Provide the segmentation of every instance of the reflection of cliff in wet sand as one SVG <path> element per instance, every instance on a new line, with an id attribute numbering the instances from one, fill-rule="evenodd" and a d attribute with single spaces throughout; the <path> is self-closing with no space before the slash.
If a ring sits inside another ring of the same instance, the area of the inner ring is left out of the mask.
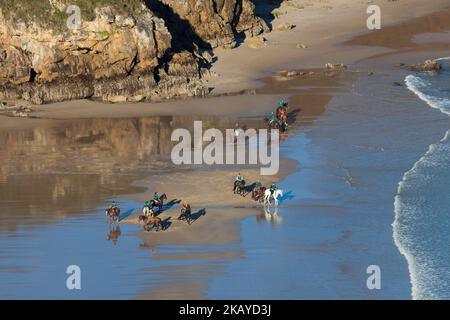
<path id="1" fill-rule="evenodd" d="M 169 159 L 172 146 L 171 134 L 174 129 L 182 127 L 192 130 L 193 120 L 189 117 L 168 116 L 133 119 L 96 119 L 57 123 L 23 131 L 0 131 L 0 160 L 2 164 L 0 168 L 0 200 L 7 205 L 1 213 L 13 216 L 0 227 L 11 227 L 16 223 L 30 223 L 34 221 L 29 219 L 29 215 L 49 220 L 53 216 L 64 216 L 68 213 L 93 210 L 107 196 L 127 192 L 137 192 L 145 189 L 127 186 L 134 180 L 157 171 L 161 172 L 175 169 Z M 219 128 L 233 127 L 235 120 L 208 116 L 195 118 L 202 119 L 205 127 L 213 126 Z M 13 201 L 22 205 L 12 205 Z"/>

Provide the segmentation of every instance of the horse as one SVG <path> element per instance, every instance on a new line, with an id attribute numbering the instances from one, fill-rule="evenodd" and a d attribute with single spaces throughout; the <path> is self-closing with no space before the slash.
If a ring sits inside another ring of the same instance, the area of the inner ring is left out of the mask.
<path id="1" fill-rule="evenodd" d="M 142 213 L 146 216 L 152 215 L 153 217 L 154 213 L 154 212 L 151 207 L 150 207 L 146 205 L 145 205 L 142 210 Z"/>
<path id="2" fill-rule="evenodd" d="M 270 119 L 266 117 L 265 116 L 264 121 L 267 127 L 267 129 L 279 129 L 281 133 L 282 132 L 285 132 L 288 126 L 287 121 L 281 120 L 283 121 L 276 119 L 272 121 L 268 120 Z"/>
<path id="3" fill-rule="evenodd" d="M 278 129 L 278 121 L 276 120 L 270 121 L 268 117 L 265 117 L 264 120 L 265 125 L 266 123 L 267 129 Z"/>
<path id="4" fill-rule="evenodd" d="M 120 208 L 116 207 L 117 208 L 109 208 L 105 211 L 106 217 L 107 215 L 110 219 L 110 222 L 116 222 L 116 219 L 118 224 L 119 222 Z"/>
<path id="5" fill-rule="evenodd" d="M 240 181 L 236 180 L 234 183 L 234 185 L 233 192 L 238 194 L 242 194 L 243 190 L 245 186 L 245 180 Z"/>
<path id="6" fill-rule="evenodd" d="M 264 198 L 264 193 L 266 189 L 266 187 L 262 186 L 258 188 L 254 188 L 252 191 L 252 199 L 261 203 Z"/>
<path id="7" fill-rule="evenodd" d="M 159 200 L 151 200 L 150 203 L 150 209 L 154 210 L 153 209 L 154 207 L 158 207 L 158 211 L 162 211 L 161 210 L 163 206 L 164 200 L 167 200 L 167 197 L 165 193 L 163 193 L 159 198 Z"/>
<path id="8" fill-rule="evenodd" d="M 144 224 L 143 226 L 144 230 L 149 231 L 154 228 L 156 228 L 156 231 L 159 231 L 160 229 L 164 230 L 164 226 L 163 226 L 161 218 L 153 216 L 149 216 L 141 215 L 138 217 L 138 221 L 139 225 L 142 221 Z"/>
<path id="9" fill-rule="evenodd" d="M 266 189 L 264 195 L 264 205 L 268 204 L 271 205 L 270 198 L 273 197 L 275 204 L 275 206 L 278 206 L 279 202 L 278 198 L 283 196 L 283 192 L 281 189 L 277 189 L 273 192 L 273 196 L 270 189 Z"/>
<path id="10" fill-rule="evenodd" d="M 179 217 L 178 216 L 178 220 L 184 220 L 190 225 L 192 221 L 192 218 L 190 205 L 185 206 L 187 207 L 182 207 L 181 209 L 181 213 Z"/>

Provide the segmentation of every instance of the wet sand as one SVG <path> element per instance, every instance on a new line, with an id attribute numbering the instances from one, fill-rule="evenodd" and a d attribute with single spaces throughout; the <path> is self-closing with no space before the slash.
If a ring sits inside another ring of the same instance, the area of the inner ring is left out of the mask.
<path id="1" fill-rule="evenodd" d="M 277 79 L 277 75 L 269 77 L 268 72 L 284 67 L 298 69 L 303 65 L 320 66 L 329 61 L 350 63 L 359 62 L 356 66 L 358 71 L 376 67 L 379 58 L 393 66 L 393 60 L 414 61 L 425 56 L 410 53 L 403 56 L 387 57 L 378 55 L 392 52 L 388 45 L 395 40 L 380 40 L 377 33 L 370 33 L 373 37 L 346 47 L 335 48 L 341 39 L 349 36 L 348 30 L 358 33 L 365 28 L 354 28 L 357 21 L 347 22 L 349 15 L 357 15 L 358 11 L 349 10 L 349 14 L 338 16 L 340 27 L 333 28 L 332 33 L 327 33 L 316 25 L 314 32 L 302 34 L 298 30 L 269 36 L 269 40 L 279 51 L 303 37 L 312 41 L 313 49 L 305 49 L 305 53 L 293 48 L 284 51 L 283 64 L 278 63 L 273 54 L 275 49 L 252 51 L 252 60 L 257 61 L 262 54 L 272 56 L 265 65 L 250 63 L 235 76 L 236 66 L 232 59 L 249 56 L 249 49 L 243 47 L 222 54 L 215 70 L 224 70 L 224 63 L 232 66 L 217 79 L 216 93 L 258 85 L 253 94 L 173 101 L 155 104 L 104 104 L 91 101 L 73 101 L 36 107 L 33 115 L 41 119 L 15 119 L 2 117 L 1 131 L 37 130 L 39 136 L 39 127 L 65 126 L 79 119 L 98 118 L 99 124 L 107 117 L 112 125 L 131 117 L 162 117 L 176 115 L 182 117 L 191 116 L 187 122 L 199 116 L 214 116 L 230 118 L 229 123 L 233 123 L 236 118 L 260 119 L 271 111 L 280 97 L 290 96 L 289 102 L 292 109 L 300 109 L 300 121 L 290 130 L 289 135 L 301 133 L 305 125 L 315 124 L 318 117 L 327 112 L 326 105 L 332 102 L 334 97 L 350 90 L 353 77 L 336 80 L 321 77 L 309 79 Z M 262 209 L 252 207 L 256 204 L 247 198 L 232 195 L 228 190 L 237 170 L 241 170 L 247 179 L 254 180 L 260 178 L 256 170 L 236 168 L 226 170 L 221 168 L 211 171 L 192 170 L 180 172 L 171 167 L 161 175 L 149 175 L 148 169 L 131 175 L 124 185 L 117 187 L 118 182 L 101 180 L 104 186 L 114 186 L 114 192 L 108 191 L 94 195 L 93 203 L 85 208 L 85 212 L 102 203 L 107 196 L 119 196 L 141 202 L 154 190 L 167 193 L 170 199 L 180 199 L 189 201 L 194 209 L 206 208 L 206 214 L 199 217 L 190 227 L 173 219 L 179 211 L 178 205 L 165 212 L 160 217 L 171 217 L 172 223 L 167 231 L 156 233 L 137 232 L 138 236 L 143 239 L 143 248 L 154 248 L 167 245 L 231 245 L 241 242 L 240 227 L 243 219 L 252 215 L 259 216 Z M 227 265 L 241 257 L 242 251 L 228 248 L 222 250 L 211 250 L 197 255 L 204 260 L 197 268 L 175 267 L 166 280 L 154 289 L 142 288 L 136 298 L 204 298 L 212 276 L 222 273 Z M 269 178 L 264 183 L 285 178 L 302 167 L 302 163 L 284 160 L 282 164 L 283 170 L 277 179 Z M 196 253 L 190 252 L 166 256 L 157 253 L 152 259 L 178 259 L 184 261 L 195 259 Z M 61 205 L 66 204 L 64 194 L 73 193 L 72 189 L 54 187 L 52 192 L 57 194 Z M 342 262 L 338 268 L 339 272 L 348 275 L 353 275 L 352 263 Z M 4 201 L 18 201 L 22 203 L 21 212 L 30 198 L 14 199 L 15 194 L 8 194 Z M 22 168 L 15 167 L 1 173 L 3 177 L 23 172 Z M 122 178 L 129 174 L 110 169 L 105 176 L 116 176 Z M 345 242 L 352 233 L 338 232 L 338 243 Z M 97 145 L 81 163 L 95 159 Z M 9 220 L 14 211 L 2 211 L 2 219 Z M 75 198 L 73 212 L 79 212 L 80 198 Z M 442 47 L 439 43 L 425 48 L 436 52 Z M 420 4 L 428 10 L 436 10 L 438 3 L 433 5 Z M 317 10 L 323 17 L 328 10 L 311 6 Z M 69 180 L 71 184 L 85 185 L 92 183 Z M 25 165 L 18 157 L 12 157 L 10 161 Z M 30 175 L 39 174 L 43 168 L 28 171 Z M 40 212 L 42 204 L 36 203 L 33 212 Z M 319 247 L 303 245 L 303 251 L 307 251 Z M 329 243 L 332 248 L 336 242 L 321 239 L 320 243 Z M 223 265 L 215 266 L 216 259 L 227 261 Z M 144 193 L 135 193 L 136 188 L 148 188 Z M 387 20 L 392 22 L 397 19 L 389 13 Z M 9 178 L 3 179 L 5 188 L 9 187 Z M 101 163 L 112 154 L 96 159 Z M 399 6 L 404 9 L 410 5 L 402 2 Z M 401 38 L 401 25 L 397 30 L 396 34 Z M 97 133 L 91 132 L 85 136 L 92 138 Z M 112 164 L 111 168 L 120 168 L 120 164 Z M 329 36 L 318 38 L 318 32 Z M 144 174 L 148 175 L 148 179 L 138 179 Z M 370 44 L 376 44 L 377 48 L 365 47 Z M 47 213 L 54 214 L 53 208 L 49 208 Z M 130 147 L 124 143 L 123 152 Z M 389 73 L 391 69 L 385 68 L 382 72 Z M 338 206 L 338 210 L 332 209 L 333 214 L 342 209 Z M 344 5 L 339 11 L 350 8 Z M 373 60 L 361 59 L 376 56 Z M 132 215 L 128 222 L 134 224 Z M 410 28 L 422 32 L 422 28 Z M 201 275 L 200 279 L 193 277 L 193 275 Z M 128 181 L 137 181 L 132 186 Z M 280 44 L 275 45 L 276 36 Z M 20 155 L 23 151 L 19 149 L 16 153 Z M 20 219 L 20 224 L 24 223 L 26 219 Z M 437 31 L 432 28 L 425 32 Z M 82 165 L 76 170 L 84 170 Z M 41 200 L 48 195 L 40 195 Z M 37 224 L 38 219 L 30 221 Z M 359 9 L 366 8 L 362 4 Z M 397 8 L 391 12 L 399 12 Z M 56 164 L 62 160 L 57 158 Z"/>

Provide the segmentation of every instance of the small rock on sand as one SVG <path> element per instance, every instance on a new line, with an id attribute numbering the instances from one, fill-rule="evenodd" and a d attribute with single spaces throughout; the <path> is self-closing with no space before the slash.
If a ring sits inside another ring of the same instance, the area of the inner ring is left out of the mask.
<path id="1" fill-rule="evenodd" d="M 293 0 L 286 0 L 281 3 L 281 7 L 289 7 L 297 9 L 304 9 L 306 5 L 312 5 L 310 4 L 305 4 L 299 3 Z"/>
<path id="2" fill-rule="evenodd" d="M 287 14 L 287 10 L 284 10 L 280 8 L 277 8 L 273 10 L 272 9 L 271 13 L 273 16 L 277 18 L 283 15 Z"/>
<path id="3" fill-rule="evenodd" d="M 304 49 L 309 47 L 305 44 L 303 43 L 299 43 L 296 45 L 297 48 Z"/>
<path id="4" fill-rule="evenodd" d="M 282 70 L 284 71 L 280 71 L 279 74 L 286 77 L 294 77 L 300 75 L 300 73 L 298 71 L 294 70 Z"/>
<path id="5" fill-rule="evenodd" d="M 254 37 L 247 40 L 247 45 L 249 48 L 256 49 L 266 46 L 267 39 L 261 36 L 256 36 L 258 37 Z"/>
<path id="6" fill-rule="evenodd" d="M 287 31 L 292 29 L 295 28 L 295 25 L 288 23 L 277 23 L 279 24 L 275 24 L 272 29 L 274 30 L 272 31 Z"/>
<path id="7" fill-rule="evenodd" d="M 112 96 L 108 97 L 107 101 L 111 103 L 120 103 L 125 102 L 127 101 L 127 97 L 122 95 L 115 95 L 117 96 Z"/>
<path id="8" fill-rule="evenodd" d="M 347 69 L 347 66 L 343 64 L 336 64 L 328 63 L 325 65 L 325 69 L 330 70 L 342 70 Z"/>

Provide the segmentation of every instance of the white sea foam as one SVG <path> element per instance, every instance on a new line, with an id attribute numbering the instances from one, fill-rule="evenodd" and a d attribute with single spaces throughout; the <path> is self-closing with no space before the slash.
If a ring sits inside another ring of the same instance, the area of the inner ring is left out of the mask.
<path id="1" fill-rule="evenodd" d="M 441 110 L 444 114 L 450 115 L 450 99 L 444 97 L 440 97 L 434 96 L 430 94 L 425 93 L 424 91 L 432 86 L 430 82 L 424 79 L 414 75 L 409 75 L 405 78 L 405 82 L 409 90 L 415 93 L 418 97 L 424 101 L 430 106 L 437 109 Z"/>
<path id="2" fill-rule="evenodd" d="M 446 217 L 450 212 L 448 207 L 449 201 L 445 201 L 448 183 L 450 176 L 449 168 L 450 158 L 450 129 L 440 142 L 430 145 L 428 150 L 403 177 L 399 184 L 394 202 L 395 212 L 395 220 L 393 224 L 393 232 L 394 240 L 399 250 L 405 257 L 408 263 L 412 288 L 412 299 L 436 299 L 449 298 L 450 292 L 450 273 L 447 269 L 447 262 L 450 258 L 446 245 L 449 241 L 446 230 L 450 224 L 450 219 Z M 404 79 L 407 87 L 431 107 L 437 109 L 450 116 L 450 99 L 444 95 L 438 96 L 435 92 L 432 83 L 424 78 L 414 75 L 409 75 Z M 442 192 L 443 198 L 441 203 L 439 193 Z M 449 56 L 438 60 L 449 60 Z"/>

